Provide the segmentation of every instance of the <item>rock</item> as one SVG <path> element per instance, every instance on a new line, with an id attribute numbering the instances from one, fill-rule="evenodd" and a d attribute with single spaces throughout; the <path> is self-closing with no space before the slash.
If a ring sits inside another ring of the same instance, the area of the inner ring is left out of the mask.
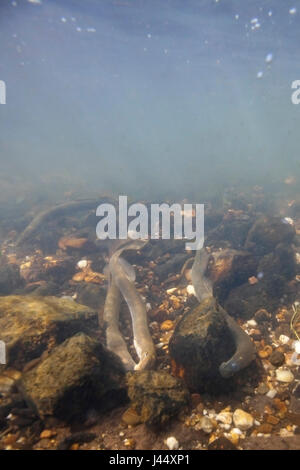
<path id="1" fill-rule="evenodd" d="M 267 394 L 269 392 L 269 388 L 267 384 L 266 383 L 262 383 L 258 385 L 257 392 L 262 395 Z"/>
<path id="2" fill-rule="evenodd" d="M 278 367 L 285 363 L 285 357 L 283 353 L 279 351 L 275 350 L 276 351 L 273 351 L 269 359 L 270 363 L 276 367 Z"/>
<path id="3" fill-rule="evenodd" d="M 267 288 L 268 286 L 265 281 L 260 281 L 259 283 L 252 285 L 245 283 L 231 290 L 224 304 L 224 308 L 233 316 L 245 319 L 246 320 L 251 319 L 258 310 L 267 309 L 274 311 L 280 303 L 280 298 L 276 295 L 270 295 Z"/>
<path id="4" fill-rule="evenodd" d="M 294 376 L 292 372 L 290 370 L 286 369 L 277 369 L 276 372 L 276 379 L 280 382 L 289 383 L 293 382 L 294 378 Z"/>
<path id="5" fill-rule="evenodd" d="M 81 416 L 90 408 L 99 409 L 104 408 L 106 411 L 114 406 L 119 405 L 127 397 L 122 382 L 125 376 L 120 361 L 97 341 L 83 333 L 79 333 L 65 341 L 54 349 L 38 366 L 23 374 L 18 386 L 28 405 L 34 409 L 42 419 L 52 416 L 62 419 L 69 419 Z"/>
<path id="6" fill-rule="evenodd" d="M 57 434 L 57 432 L 53 430 L 49 430 L 45 429 L 40 435 L 40 439 L 50 439 L 51 437 L 55 437 Z"/>
<path id="7" fill-rule="evenodd" d="M 137 371 L 127 373 L 128 395 L 131 401 L 131 406 L 137 413 L 141 417 L 141 421 L 150 425 L 160 425 L 165 423 L 172 417 L 176 415 L 189 404 L 189 394 L 181 380 L 171 376 L 170 374 L 164 371 Z"/>
<path id="8" fill-rule="evenodd" d="M 210 418 L 206 416 L 203 416 L 200 421 L 199 425 L 197 428 L 198 430 L 198 428 L 202 430 L 207 434 L 209 434 L 212 432 L 213 428 L 214 427 L 212 422 Z"/>
<path id="9" fill-rule="evenodd" d="M 247 281 L 248 277 L 256 272 L 257 262 L 252 255 L 246 252 L 229 249 L 228 248 L 213 254 L 213 263 L 210 263 L 207 270 L 208 276 L 214 284 L 214 296 L 222 303 L 228 295 L 229 291 L 235 287 L 240 285 Z"/>
<path id="10" fill-rule="evenodd" d="M 79 250 L 86 246 L 89 242 L 90 241 L 86 238 L 77 238 L 65 236 L 60 239 L 58 243 L 59 248 L 63 250 L 71 249 L 75 249 Z"/>
<path id="11" fill-rule="evenodd" d="M 38 357 L 46 350 L 52 348 L 77 332 L 82 331 L 87 333 L 96 329 L 98 322 L 96 313 L 87 307 L 70 300 L 53 297 L 13 296 L 0 297 L 0 322 L 1 340 L 5 342 L 7 350 L 7 366 L 12 366 L 17 369 L 21 370 L 26 363 Z"/>
<path id="12" fill-rule="evenodd" d="M 133 426 L 135 426 L 141 423 L 143 423 L 142 422 L 141 418 L 133 408 L 130 408 L 126 410 L 122 416 L 122 421 L 128 425 Z"/>
<path id="13" fill-rule="evenodd" d="M 273 426 L 271 424 L 267 423 L 264 423 L 262 424 L 256 428 L 257 432 L 258 433 L 267 434 L 271 434 L 273 429 Z"/>
<path id="14" fill-rule="evenodd" d="M 20 271 L 22 278 L 26 280 L 26 282 L 31 283 L 43 280 L 61 285 L 70 279 L 76 270 L 76 266 L 74 258 L 69 256 L 41 256 L 35 255 L 32 259 L 21 264 Z"/>
<path id="15" fill-rule="evenodd" d="M 270 284 L 276 280 L 276 277 L 280 279 L 283 285 L 288 280 L 293 279 L 296 274 L 296 263 L 295 259 L 294 250 L 291 246 L 279 244 L 272 253 L 269 253 L 262 258 L 259 263 L 257 270 L 257 272 L 263 273 L 263 279 L 268 281 Z"/>
<path id="16" fill-rule="evenodd" d="M 228 411 L 222 411 L 216 416 L 216 420 L 224 424 L 228 424 L 231 425 L 232 423 L 232 413 Z"/>
<path id="17" fill-rule="evenodd" d="M 172 436 L 166 439 L 166 444 L 169 450 L 177 450 L 179 448 L 179 444 L 176 438 Z"/>
<path id="18" fill-rule="evenodd" d="M 253 223 L 249 217 L 245 214 L 231 212 L 226 214 L 223 218 L 222 222 L 214 229 L 210 232 L 207 241 L 207 245 L 222 243 L 226 242 L 230 244 L 233 248 L 237 249 L 241 249 L 244 245 L 247 235 Z"/>
<path id="19" fill-rule="evenodd" d="M 267 310 L 263 309 L 260 309 L 256 311 L 254 315 L 256 321 L 259 323 L 265 322 L 270 320 L 272 316 L 271 315 Z"/>
<path id="20" fill-rule="evenodd" d="M 222 437 L 216 439 L 208 445 L 208 450 L 237 450 L 237 448 L 230 440 L 225 437 L 222 436 Z"/>
<path id="21" fill-rule="evenodd" d="M 213 255 L 214 262 L 208 265 L 208 275 L 214 284 L 214 296 L 222 303 L 231 289 L 246 282 L 250 275 L 256 272 L 257 264 L 256 260 L 254 259 L 252 255 L 246 252 L 229 249 L 225 249 L 215 253 Z"/>
<path id="22" fill-rule="evenodd" d="M 7 265 L 0 266 L 0 295 L 8 295 L 12 293 L 17 289 L 23 286 L 24 282 L 20 275 L 19 267 L 14 264 L 9 264 Z"/>
<path id="23" fill-rule="evenodd" d="M 290 244 L 293 240 L 295 236 L 295 230 L 293 226 L 284 222 L 284 220 L 279 217 L 273 217 L 263 216 L 257 220 L 249 231 L 245 244 L 245 249 L 251 251 L 257 255 L 263 255 L 269 253 L 274 250 L 279 243 Z"/>
<path id="24" fill-rule="evenodd" d="M 219 367 L 221 363 L 229 359 L 235 353 L 235 348 L 231 334 L 228 329 L 223 310 L 211 297 L 202 302 L 189 312 L 178 322 L 173 335 L 169 343 L 169 349 L 173 367 L 173 374 L 183 377 L 189 389 L 193 392 L 201 393 L 206 392 L 217 393 L 221 393 L 231 387 L 234 381 L 223 379 L 219 372 Z"/>
<path id="25" fill-rule="evenodd" d="M 169 320 L 165 320 L 160 326 L 160 329 L 163 331 L 169 331 L 173 329 L 174 328 L 174 324 L 173 321 Z"/>
<path id="26" fill-rule="evenodd" d="M 88 283 L 83 283 L 78 286 L 77 291 L 77 297 L 76 301 L 80 304 L 86 305 L 93 309 L 99 310 L 100 308 L 104 306 L 106 295 L 106 289 L 96 284 Z"/>
<path id="27" fill-rule="evenodd" d="M 254 419 L 252 415 L 240 409 L 237 409 L 233 414 L 233 420 L 235 427 L 241 430 L 241 431 L 245 431 L 249 429 L 253 426 L 254 422 Z"/>

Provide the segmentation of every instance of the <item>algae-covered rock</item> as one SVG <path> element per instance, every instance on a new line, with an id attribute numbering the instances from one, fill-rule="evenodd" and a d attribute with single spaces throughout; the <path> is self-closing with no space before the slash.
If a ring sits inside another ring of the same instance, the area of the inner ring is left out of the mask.
<path id="1" fill-rule="evenodd" d="M 102 408 L 106 410 L 121 403 L 126 398 L 126 394 L 123 380 L 125 373 L 119 360 L 113 354 L 106 350 L 102 344 L 83 333 L 79 333 L 58 346 L 41 362 L 34 368 L 23 374 L 19 384 L 19 388 L 26 401 L 39 415 L 42 419 L 48 416 L 54 416 L 58 418 L 69 419 L 80 416 L 91 408 L 98 409 Z"/>
<path id="2" fill-rule="evenodd" d="M 226 322 L 223 309 L 217 304 L 213 298 L 207 298 L 196 307 L 189 312 L 179 321 L 169 344 L 170 355 L 173 361 L 173 365 L 174 373 L 184 377 L 184 379 L 191 391 L 200 392 L 220 393 L 228 389 L 231 382 L 222 378 L 219 372 L 219 367 L 222 362 L 226 361 L 234 354 L 235 350 L 233 339 Z"/>
<path id="3" fill-rule="evenodd" d="M 286 220 L 279 217 L 272 217 L 264 216 L 257 220 L 249 231 L 245 244 L 245 248 L 258 255 L 263 255 L 272 251 L 280 243 L 288 244 L 292 242 L 295 236 L 295 230 L 293 226 L 286 222 Z"/>
<path id="4" fill-rule="evenodd" d="M 188 405 L 189 401 L 189 394 L 182 381 L 172 376 L 168 373 L 164 371 L 143 371 L 131 372 L 127 374 L 128 395 L 131 401 L 131 408 L 135 410 L 140 418 L 140 422 L 146 423 L 149 425 L 162 425 L 172 417 L 178 414 L 182 409 Z"/>
<path id="5" fill-rule="evenodd" d="M 7 360 L 7 365 L 21 370 L 25 363 L 40 356 L 46 349 L 50 349 L 76 333 L 80 331 L 87 332 L 97 327 L 97 313 L 85 306 L 78 304 L 72 300 L 53 297 L 15 296 L 8 296 L 4 297 L 0 297 L 0 339 L 5 342 L 6 346 Z"/>
<path id="6" fill-rule="evenodd" d="M 8 264 L 0 266 L 0 295 L 7 295 L 12 294 L 14 290 L 23 286 L 24 281 L 22 279 L 20 275 L 19 266 L 12 264 Z"/>

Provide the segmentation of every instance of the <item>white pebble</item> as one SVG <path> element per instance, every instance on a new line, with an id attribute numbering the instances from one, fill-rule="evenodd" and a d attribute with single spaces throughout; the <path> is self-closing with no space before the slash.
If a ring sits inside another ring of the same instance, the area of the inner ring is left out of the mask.
<path id="1" fill-rule="evenodd" d="M 152 308 L 150 303 L 146 303 L 146 309 L 148 313 L 151 309 Z"/>
<path id="2" fill-rule="evenodd" d="M 167 294 L 171 294 L 175 292 L 177 290 L 176 286 L 175 288 L 171 288 L 166 291 Z"/>
<path id="3" fill-rule="evenodd" d="M 77 265 L 79 269 L 83 269 L 87 267 L 88 263 L 87 260 L 80 260 L 77 264 Z"/>
<path id="4" fill-rule="evenodd" d="M 172 436 L 170 437 L 168 437 L 165 442 L 166 442 L 166 444 L 170 451 L 171 450 L 175 450 L 179 448 L 179 444 L 176 438 Z"/>
<path id="5" fill-rule="evenodd" d="M 232 431 L 233 432 L 239 435 L 243 435 L 242 431 L 238 428 L 233 428 Z"/>
<path id="6" fill-rule="evenodd" d="M 248 413 L 240 409 L 237 409 L 233 414 L 233 420 L 235 427 L 239 428 L 240 430 L 245 431 L 249 429 L 253 426 L 254 422 L 254 418 Z"/>
<path id="7" fill-rule="evenodd" d="M 294 341 L 293 347 L 296 353 L 299 354 L 300 354 L 300 341 L 298 340 L 296 341 Z"/>
<path id="8" fill-rule="evenodd" d="M 193 285 L 188 285 L 186 289 L 189 296 L 190 295 L 195 295 L 195 290 Z"/>
<path id="9" fill-rule="evenodd" d="M 283 345 L 288 343 L 290 339 L 288 336 L 284 335 L 280 335 L 279 340 L 280 343 L 283 344 Z"/>
<path id="10" fill-rule="evenodd" d="M 247 322 L 248 326 L 254 327 L 257 326 L 257 322 L 253 319 L 252 319 Z"/>
<path id="11" fill-rule="evenodd" d="M 276 378 L 279 382 L 290 383 L 294 380 L 294 376 L 292 372 L 290 370 L 280 369 L 280 368 L 276 370 Z"/>

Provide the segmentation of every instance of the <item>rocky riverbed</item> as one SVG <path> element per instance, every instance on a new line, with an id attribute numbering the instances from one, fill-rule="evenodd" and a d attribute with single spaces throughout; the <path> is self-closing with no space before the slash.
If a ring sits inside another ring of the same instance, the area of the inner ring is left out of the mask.
<path id="1" fill-rule="evenodd" d="M 157 351 L 157 362 L 154 370 L 125 373 L 118 358 L 105 348 L 105 326 L 103 312 L 107 283 L 104 269 L 108 259 L 108 241 L 95 241 L 96 218 L 92 212 L 65 215 L 51 221 L 22 246 L 17 246 L 16 241 L 25 225 L 5 230 L 5 219 L 1 226 L 2 242 L 0 265 L 0 338 L 7 345 L 7 364 L 0 367 L 0 449 L 296 449 L 300 448 L 300 308 L 300 215 L 298 206 L 287 201 L 280 209 L 272 210 L 265 204 L 262 189 L 255 189 L 246 199 L 235 197 L 221 207 L 208 206 L 206 210 L 206 244 L 212 256 L 207 272 L 214 285 L 214 294 L 222 308 L 232 315 L 253 340 L 257 350 L 256 360 L 228 381 L 217 376 L 217 366 L 233 348 L 232 340 L 223 331 L 223 324 L 216 312 L 210 311 L 206 322 L 200 325 L 201 313 L 191 284 L 190 271 L 193 253 L 185 251 L 183 240 L 152 241 L 139 253 L 131 253 L 125 256 L 136 269 L 136 285 L 146 304 L 150 329 Z M 121 328 L 130 351 L 134 357 L 131 322 L 127 307 L 124 302 L 121 307 Z M 184 331 L 178 327 L 185 317 Z M 184 348 L 178 338 L 185 338 Z"/>

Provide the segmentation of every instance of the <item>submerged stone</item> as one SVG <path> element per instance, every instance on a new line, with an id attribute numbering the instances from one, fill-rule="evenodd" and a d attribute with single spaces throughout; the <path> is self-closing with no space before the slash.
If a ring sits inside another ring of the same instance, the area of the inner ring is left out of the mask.
<path id="1" fill-rule="evenodd" d="M 97 327 L 97 313 L 85 306 L 68 299 L 64 299 L 53 297 L 15 296 L 7 296 L 5 297 L 0 297 L 0 322 L 1 340 L 6 344 L 7 362 L 6 366 L 12 366 L 18 369 L 22 369 L 25 364 L 30 361 L 41 356 L 45 350 L 49 350 L 69 337 L 80 331 L 89 332 Z M 0 369 L 6 367 L 0 365 Z"/>
<path id="2" fill-rule="evenodd" d="M 102 344 L 82 332 L 63 342 L 52 351 L 49 356 L 34 368 L 23 374 L 18 386 L 28 405 L 34 409 L 42 419 L 48 416 L 54 416 L 61 419 L 70 419 L 80 417 L 90 409 L 103 409 L 107 410 L 123 402 L 127 398 L 123 380 L 125 373 L 120 362 L 113 354 L 106 350 Z"/>
<path id="3" fill-rule="evenodd" d="M 186 314 L 179 322 L 176 327 L 172 338 L 169 345 L 170 355 L 173 361 L 173 369 L 174 373 L 184 378 L 189 388 L 194 392 L 208 392 L 216 394 L 226 391 L 231 387 L 232 382 L 222 378 L 219 372 L 219 367 L 222 362 L 226 362 L 235 352 L 235 347 L 233 339 L 227 325 L 223 309 L 217 304 L 213 298 L 208 298 L 203 301 L 196 307 Z"/>
<path id="4" fill-rule="evenodd" d="M 293 226 L 287 223 L 285 223 L 283 219 L 279 217 L 275 217 L 263 216 L 256 221 L 249 232 L 245 244 L 245 249 L 249 250 L 258 255 L 264 255 L 274 250 L 276 246 L 280 243 L 288 244 L 292 242 L 295 236 L 295 230 Z"/>
<path id="5" fill-rule="evenodd" d="M 127 374 L 128 395 L 131 401 L 131 407 L 136 411 L 140 418 L 140 421 L 152 425 L 162 425 L 172 417 L 178 414 L 182 409 L 188 405 L 189 401 L 189 394 L 182 381 L 172 376 L 168 373 L 164 371 L 150 371 L 141 371 L 131 372 Z"/>

